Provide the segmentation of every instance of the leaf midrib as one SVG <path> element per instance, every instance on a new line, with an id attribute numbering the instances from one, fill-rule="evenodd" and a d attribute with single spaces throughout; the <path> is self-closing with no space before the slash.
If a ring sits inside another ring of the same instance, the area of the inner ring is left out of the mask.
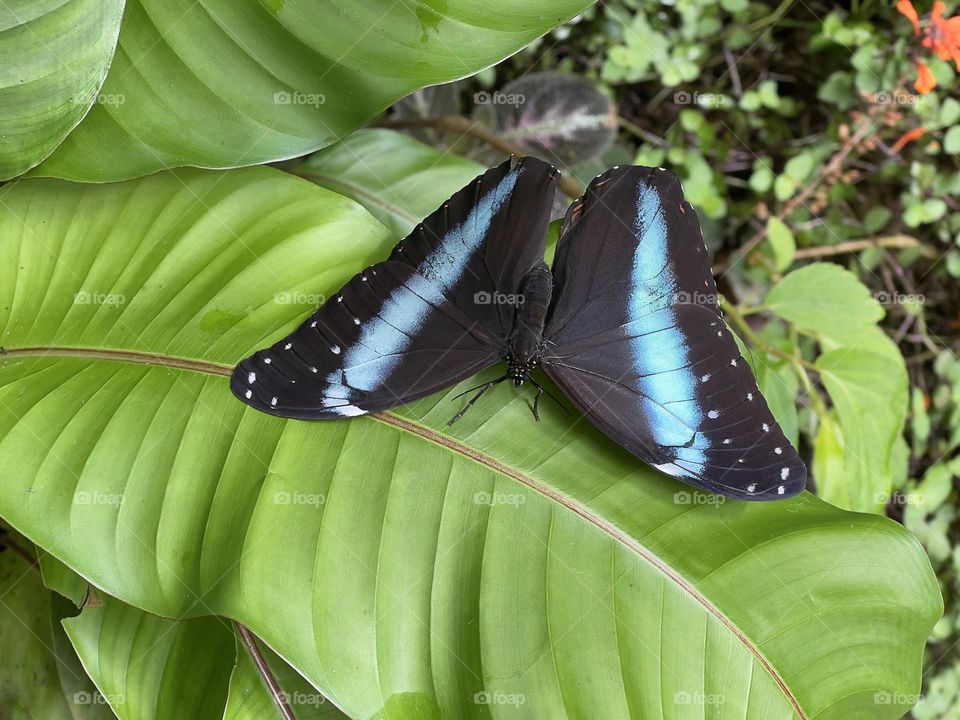
<path id="1" fill-rule="evenodd" d="M 527 487 L 569 510 L 630 550 L 659 571 L 712 615 L 729 630 L 767 671 L 790 703 L 801 720 L 808 720 L 808 716 L 781 676 L 760 650 L 741 629 L 681 574 L 646 547 L 616 526 L 555 489 L 490 456 L 430 428 L 389 412 L 371 413 L 367 417 L 414 435 L 474 461 Z M 170 355 L 137 351 L 75 346 L 28 346 L 20 348 L 0 348 L 0 360 L 17 356 L 31 357 L 68 358 L 132 363 L 184 370 L 229 378 L 234 370 L 232 365 Z"/>

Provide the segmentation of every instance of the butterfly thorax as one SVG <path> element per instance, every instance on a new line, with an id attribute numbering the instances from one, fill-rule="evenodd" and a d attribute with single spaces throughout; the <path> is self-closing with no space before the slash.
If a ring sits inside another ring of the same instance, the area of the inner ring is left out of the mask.
<path id="1" fill-rule="evenodd" d="M 507 376 L 515 385 L 520 386 L 530 375 L 539 361 L 543 343 L 543 334 L 546 316 L 552 292 L 552 275 L 546 264 L 542 262 L 536 266 L 522 279 L 519 291 L 515 296 L 516 304 L 513 329 L 509 342 L 509 353 L 505 358 L 508 364 Z"/>

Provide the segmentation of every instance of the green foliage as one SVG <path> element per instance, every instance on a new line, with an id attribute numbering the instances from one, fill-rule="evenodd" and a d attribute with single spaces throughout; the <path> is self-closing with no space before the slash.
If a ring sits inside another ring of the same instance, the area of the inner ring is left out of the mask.
<path id="1" fill-rule="evenodd" d="M 102 590 L 102 604 L 64 623 L 72 645 L 105 698 L 130 698 L 113 709 L 125 717 L 140 718 L 141 697 L 159 698 L 157 716 L 165 716 L 167 691 L 179 690 L 179 706 L 207 718 L 223 707 L 234 643 L 213 615 L 232 617 L 249 627 L 351 717 L 404 719 L 472 717 L 487 696 L 532 705 L 549 716 L 624 718 L 665 707 L 667 715 L 682 716 L 688 696 L 717 695 L 753 716 L 835 713 L 897 718 L 911 703 L 898 700 L 876 711 L 876 687 L 906 698 L 916 690 L 922 644 L 941 609 L 935 581 L 918 545 L 904 529 L 886 518 L 846 512 L 807 494 L 776 503 L 703 502 L 558 407 L 544 408 L 541 426 L 532 427 L 526 398 L 504 384 L 453 429 L 446 426 L 459 386 L 388 413 L 338 423 L 309 423 L 272 417 L 236 402 L 227 389 L 230 366 L 263 342 L 263 327 L 290 329 L 310 311 L 298 295 L 335 292 L 347 276 L 393 244 L 385 228 L 352 200 L 272 168 L 249 168 L 227 172 L 185 170 L 99 187 L 30 179 L 1 189 L 0 255 L 19 257 L 22 296 L 0 305 L 6 352 L 0 367 L 0 502 L 0 514 Z M 850 673 L 844 653 L 854 643 L 875 661 Z M 51 583 L 77 599 L 80 589 L 54 566 L 46 571 Z M 359 163 L 355 173 L 338 172 L 341 182 L 361 190 L 370 179 Z M 818 603 L 798 602 L 794 589 L 816 578 Z M 143 644 L 158 650 L 134 665 L 128 659 Z M 54 272 L 65 256 L 85 274 Z M 113 302 L 76 302 L 84 292 Z M 423 151 L 392 153 L 418 163 Z M 368 186 L 359 195 L 384 207 Z M 656 693 L 639 684 L 659 676 Z M 648 651 L 662 639 L 670 654 Z M 414 142 L 394 133 L 398 147 Z"/>
<path id="2" fill-rule="evenodd" d="M 285 160 L 280 169 L 166 172 L 121 184 L 87 187 L 45 178 L 0 186 L 0 514 L 40 547 L 12 533 L 0 555 L 0 715 L 43 718 L 272 717 L 278 712 L 262 677 L 273 675 L 299 718 L 369 717 L 378 720 L 475 717 L 676 717 L 713 711 L 675 700 L 723 688 L 724 710 L 751 717 L 899 717 L 912 706 L 918 720 L 960 715 L 960 371 L 956 279 L 960 277 L 960 112 L 957 70 L 925 45 L 930 7 L 920 2 L 921 37 L 891 3 L 811 4 L 769 0 L 649 0 L 416 3 L 280 1 L 199 5 L 188 0 L 11 1 L 0 17 L 0 179 L 32 174 L 87 181 L 128 179 L 183 165 L 225 168 Z M 701 218 L 727 314 L 776 418 L 807 460 L 816 494 L 766 506 L 678 501 L 677 484 L 643 467 L 584 424 L 548 411 L 532 445 L 525 401 L 502 386 L 452 433 L 444 425 L 455 389 L 380 418 L 328 424 L 286 422 L 247 411 L 229 396 L 223 376 L 234 361 L 294 326 L 347 277 L 377 258 L 446 197 L 509 150 L 538 153 L 565 169 L 568 193 L 614 163 L 664 166 L 677 173 Z M 222 617 L 238 618 L 262 635 L 260 668 L 237 626 Z M 928 95 L 914 89 L 918 62 L 928 64 L 937 84 Z M 932 562 L 947 609 L 940 621 L 938 590 L 914 536 Z M 353 130 L 364 123 L 392 123 L 435 148 L 383 127 Z M 919 647 L 927 640 L 923 686 L 918 697 Z M 299 493 L 306 503 L 277 502 L 278 492 Z"/>

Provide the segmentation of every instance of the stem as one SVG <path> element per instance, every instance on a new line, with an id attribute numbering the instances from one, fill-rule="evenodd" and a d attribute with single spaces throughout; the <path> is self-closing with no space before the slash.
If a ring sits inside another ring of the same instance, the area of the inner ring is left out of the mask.
<path id="1" fill-rule="evenodd" d="M 8 548 L 20 556 L 33 567 L 38 567 L 38 561 L 35 555 L 21 545 L 10 535 L 6 527 L 0 526 L 3 532 L 0 535 L 0 546 Z"/>
<path id="2" fill-rule="evenodd" d="M 802 259 L 820 258 L 855 252 L 872 248 L 881 248 L 902 249 L 914 247 L 919 247 L 922 254 L 926 257 L 935 257 L 936 253 L 933 249 L 925 245 L 915 237 L 903 234 L 895 234 L 895 235 L 846 241 L 832 246 L 822 246 L 800 249 L 796 251 L 795 258 Z"/>
<path id="3" fill-rule="evenodd" d="M 433 128 L 462 135 L 470 135 L 507 154 L 521 156 L 528 154 L 524 150 L 500 137 L 484 126 L 464 116 L 449 114 L 432 117 L 391 120 L 379 124 L 380 127 L 398 129 L 421 128 Z M 569 197 L 578 199 L 584 192 L 584 188 L 578 181 L 567 173 L 562 173 L 559 185 L 562 192 Z"/>
<path id="4" fill-rule="evenodd" d="M 283 692 L 261 653 L 255 636 L 247 627 L 238 622 L 234 621 L 234 625 L 246 649 L 250 655 L 262 679 L 268 688 L 276 706 L 284 720 L 297 720 L 285 697 Z"/>
<path id="5" fill-rule="evenodd" d="M 810 370 L 816 370 L 814 365 L 804 359 L 783 351 L 778 348 L 767 343 L 755 333 L 749 325 L 740 309 L 724 300 L 721 304 L 721 309 L 733 322 L 751 344 L 761 351 L 775 356 Z"/>
<path id="6" fill-rule="evenodd" d="M 847 139 L 841 148 L 829 161 L 822 172 L 805 186 L 800 193 L 790 200 L 776 216 L 781 221 L 800 205 L 805 202 L 818 186 L 821 180 L 838 172 L 851 152 L 876 126 L 872 116 L 868 116 L 853 135 Z M 768 224 L 764 224 L 762 228 L 744 244 L 739 253 L 741 257 L 745 257 L 761 242 L 766 238 Z"/>

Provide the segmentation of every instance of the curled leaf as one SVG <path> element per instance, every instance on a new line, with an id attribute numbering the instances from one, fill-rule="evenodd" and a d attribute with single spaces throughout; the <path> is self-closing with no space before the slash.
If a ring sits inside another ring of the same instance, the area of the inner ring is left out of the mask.
<path id="1" fill-rule="evenodd" d="M 612 102 L 591 81 L 575 76 L 544 72 L 529 74 L 503 87 L 501 91 L 477 93 L 474 99 L 478 107 L 476 115 L 490 124 L 504 140 L 555 163 L 573 165 L 597 157 L 609 147 L 614 138 L 617 122 Z"/>

